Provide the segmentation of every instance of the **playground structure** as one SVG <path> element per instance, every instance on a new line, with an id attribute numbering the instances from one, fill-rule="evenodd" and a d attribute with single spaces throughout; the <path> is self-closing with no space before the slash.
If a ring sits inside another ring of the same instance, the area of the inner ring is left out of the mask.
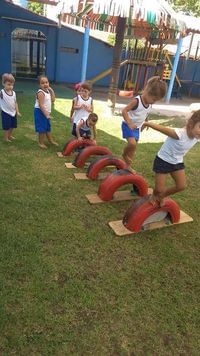
<path id="1" fill-rule="evenodd" d="M 137 48 L 138 41 L 136 40 L 134 48 L 128 50 L 125 54 L 127 58 L 120 63 L 121 75 L 121 85 L 119 85 L 123 88 L 118 90 L 118 96 L 124 96 L 131 97 L 134 95 L 138 94 L 139 91 L 143 89 L 147 81 L 151 76 L 156 75 L 160 75 L 161 79 L 168 81 L 170 80 L 173 66 L 168 52 L 167 50 L 158 48 L 152 48 L 147 40 L 143 48 Z M 89 83 L 93 84 L 105 77 L 111 74 L 112 68 L 110 68 L 89 79 Z M 181 89 L 181 82 L 177 75 L 175 75 L 176 84 Z"/>
<path id="2" fill-rule="evenodd" d="M 110 166 L 115 166 L 118 170 L 106 174 L 106 176 L 99 185 L 98 194 L 87 194 L 86 197 L 91 204 L 112 202 L 128 200 L 134 200 L 130 208 L 126 211 L 122 220 L 109 222 L 109 226 L 112 228 L 116 235 L 121 236 L 140 232 L 144 230 L 149 230 L 193 221 L 193 219 L 181 210 L 178 204 L 170 198 L 165 198 L 164 203 L 161 207 L 158 202 L 151 202 L 150 195 L 152 191 L 143 177 L 137 173 L 133 173 L 123 167 L 126 164 L 120 158 L 113 156 L 109 149 L 106 147 L 92 145 L 94 146 L 86 146 L 77 156 L 74 163 L 76 168 L 83 168 L 88 158 L 94 155 L 101 155 L 103 156 L 91 162 L 87 172 L 91 179 L 96 179 L 103 168 Z M 126 184 L 130 184 L 134 187 L 131 191 L 116 191 Z M 65 146 L 75 147 L 75 144 L 71 145 L 72 139 Z"/>

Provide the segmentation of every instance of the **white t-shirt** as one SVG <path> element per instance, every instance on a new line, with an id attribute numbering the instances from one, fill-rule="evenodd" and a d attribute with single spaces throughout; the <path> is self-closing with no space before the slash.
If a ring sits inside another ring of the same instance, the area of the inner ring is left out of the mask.
<path id="1" fill-rule="evenodd" d="M 85 117 L 89 118 L 88 117 L 90 113 L 86 109 L 82 108 L 74 111 L 73 118 L 73 123 L 77 124 L 78 121 L 83 118 Z M 86 100 L 84 99 L 79 95 L 77 95 L 77 99 L 75 103 L 75 104 L 80 105 L 86 105 L 89 109 L 92 105 L 92 101 L 93 101 L 91 97 L 90 97 L 87 99 Z"/>
<path id="2" fill-rule="evenodd" d="M 78 124 L 82 121 L 84 123 L 82 127 L 81 125 L 81 129 L 85 131 L 91 130 L 90 129 L 89 125 L 88 127 L 86 120 L 87 122 L 88 117 L 84 117 L 80 119 L 79 120 L 76 124 L 78 127 Z"/>
<path id="3" fill-rule="evenodd" d="M 138 127 L 136 128 L 141 128 L 141 127 L 148 115 L 151 110 L 152 106 L 153 105 L 149 105 L 145 106 L 144 103 L 143 103 L 140 95 L 136 96 L 135 99 L 137 99 L 137 103 L 128 113 L 128 115 L 133 123 Z"/>
<path id="4" fill-rule="evenodd" d="M 200 140 L 196 139 L 197 138 L 190 139 L 187 134 L 186 128 L 176 128 L 175 131 L 179 139 L 175 139 L 170 137 L 168 137 L 162 146 L 157 155 L 163 160 L 171 164 L 175 164 L 182 163 L 184 155 L 198 142 L 200 141 Z"/>
<path id="5" fill-rule="evenodd" d="M 40 88 L 37 92 L 36 96 L 35 107 L 36 108 L 40 108 L 39 103 L 37 96 L 39 92 L 42 92 L 44 95 L 44 106 L 46 110 L 50 115 L 51 111 L 51 95 L 49 91 L 50 90 L 45 91 L 41 89 Z"/>
<path id="6" fill-rule="evenodd" d="M 7 93 L 3 88 L 0 93 L 0 106 L 1 110 L 13 117 L 16 115 L 16 94 L 13 90 L 11 95 Z"/>

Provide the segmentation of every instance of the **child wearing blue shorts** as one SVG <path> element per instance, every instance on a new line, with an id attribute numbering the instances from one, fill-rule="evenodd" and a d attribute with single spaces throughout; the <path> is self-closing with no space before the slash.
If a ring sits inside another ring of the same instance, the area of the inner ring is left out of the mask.
<path id="1" fill-rule="evenodd" d="M 2 83 L 4 87 L 0 92 L 0 103 L 2 122 L 2 127 L 4 131 L 4 138 L 6 142 L 10 142 L 14 139 L 15 139 L 12 135 L 13 129 L 18 127 L 17 126 L 17 115 L 21 117 L 16 99 L 16 94 L 13 90 L 15 79 L 12 74 L 6 73 L 4 73 L 2 77 Z"/>
<path id="2" fill-rule="evenodd" d="M 38 134 L 39 147 L 43 149 L 46 149 L 47 147 L 44 142 L 45 138 L 46 136 L 47 138 L 49 143 L 54 144 L 52 145 L 58 146 L 58 145 L 53 139 L 51 133 L 51 103 L 55 101 L 55 94 L 53 89 L 49 86 L 49 82 L 47 77 L 45 76 L 40 76 L 39 79 L 39 84 L 40 88 L 37 93 L 36 96 L 36 100 L 34 110 L 34 114 L 35 130 Z"/>
<path id="3" fill-rule="evenodd" d="M 166 83 L 160 79 L 160 77 L 156 76 L 149 79 L 143 91 L 142 95 L 137 96 L 123 109 L 122 114 L 124 120 L 122 123 L 122 136 L 127 140 L 127 144 L 124 149 L 122 155 L 127 165 L 127 169 L 133 171 L 131 167 L 136 149 L 136 146 L 139 139 L 141 129 L 143 124 L 152 108 L 152 104 L 161 99 L 165 96 L 167 87 Z"/>

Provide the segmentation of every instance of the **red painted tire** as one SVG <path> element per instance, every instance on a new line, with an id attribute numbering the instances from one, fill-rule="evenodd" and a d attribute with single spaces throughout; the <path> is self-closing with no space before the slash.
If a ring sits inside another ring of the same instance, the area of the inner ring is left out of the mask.
<path id="1" fill-rule="evenodd" d="M 109 201 L 113 199 L 113 195 L 119 187 L 120 187 L 127 184 L 132 184 L 135 186 L 139 196 L 143 196 L 147 195 L 148 191 L 148 185 L 144 178 L 141 176 L 137 174 L 131 173 L 130 171 L 126 170 L 120 170 L 112 173 L 107 176 L 101 183 L 99 187 L 98 194 L 101 199 L 105 201 Z"/>
<path id="2" fill-rule="evenodd" d="M 94 180 L 98 178 L 98 175 L 101 170 L 106 167 L 110 165 L 114 166 L 118 169 L 120 170 L 125 168 L 126 165 L 124 161 L 118 157 L 107 155 L 99 158 L 98 158 L 92 162 L 89 166 L 87 170 L 87 177 L 90 179 Z"/>
<path id="3" fill-rule="evenodd" d="M 147 218 L 156 213 L 163 211 L 168 213 L 170 217 L 171 222 L 173 223 L 177 223 L 180 219 L 180 209 L 178 204 L 173 200 L 169 198 L 164 199 L 164 204 L 161 208 L 158 204 L 151 204 L 149 201 L 149 196 L 146 196 L 133 203 L 131 207 L 128 209 L 123 218 L 123 223 L 125 227 L 131 231 L 136 232 L 137 232 L 141 231 L 142 227 L 142 226 Z"/>
<path id="4" fill-rule="evenodd" d="M 83 168 L 86 162 L 86 161 L 90 156 L 95 155 L 112 155 L 112 153 L 107 147 L 99 146 L 89 146 L 91 147 L 86 147 L 83 151 L 78 154 L 74 162 L 73 163 L 76 167 L 81 168 Z"/>
<path id="5" fill-rule="evenodd" d="M 80 141 L 77 139 L 72 138 L 72 139 L 67 142 L 63 149 L 62 154 L 65 156 L 69 156 L 76 148 L 90 146 L 95 146 L 96 144 L 95 145 L 94 141 L 87 139 L 83 139 L 85 140 Z"/>

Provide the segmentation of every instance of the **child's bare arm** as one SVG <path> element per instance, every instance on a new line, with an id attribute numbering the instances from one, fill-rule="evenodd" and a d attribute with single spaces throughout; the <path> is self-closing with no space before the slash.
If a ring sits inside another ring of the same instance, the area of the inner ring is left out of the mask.
<path id="1" fill-rule="evenodd" d="M 51 97 L 51 101 L 54 102 L 55 100 L 55 94 L 54 90 L 50 87 L 49 86 L 49 90 Z"/>
<path id="2" fill-rule="evenodd" d="M 45 97 L 43 93 L 41 92 L 40 91 L 37 95 L 37 97 L 39 105 L 40 108 L 45 117 L 49 119 L 51 118 L 50 113 L 45 109 L 44 104 L 44 99 Z"/>
<path id="3" fill-rule="evenodd" d="M 72 104 L 70 112 L 70 122 L 72 122 L 72 117 L 74 113 L 74 98 L 72 101 Z"/>
<path id="4" fill-rule="evenodd" d="M 78 140 L 82 140 L 82 138 L 80 134 L 80 130 L 84 123 L 83 119 L 82 121 L 81 119 L 78 124 L 76 126 L 76 130 L 77 138 Z"/>
<path id="5" fill-rule="evenodd" d="M 122 115 L 128 126 L 132 129 L 136 128 L 137 126 L 133 123 L 128 114 L 129 111 L 133 109 L 132 108 L 136 106 L 137 104 L 137 99 L 134 98 L 122 111 Z"/>
<path id="6" fill-rule="evenodd" d="M 143 125 L 143 127 L 149 127 L 166 135 L 170 137 L 178 140 L 179 138 L 174 129 L 157 124 L 147 121 L 145 121 Z"/>
<path id="7" fill-rule="evenodd" d="M 93 132 L 93 140 L 96 141 L 96 132 L 97 134 L 96 130 L 96 126 L 93 126 L 92 130 Z"/>
<path id="8" fill-rule="evenodd" d="M 21 116 L 21 112 L 20 114 L 18 104 L 16 101 L 15 106 L 16 110 L 16 114 L 19 116 Z"/>

